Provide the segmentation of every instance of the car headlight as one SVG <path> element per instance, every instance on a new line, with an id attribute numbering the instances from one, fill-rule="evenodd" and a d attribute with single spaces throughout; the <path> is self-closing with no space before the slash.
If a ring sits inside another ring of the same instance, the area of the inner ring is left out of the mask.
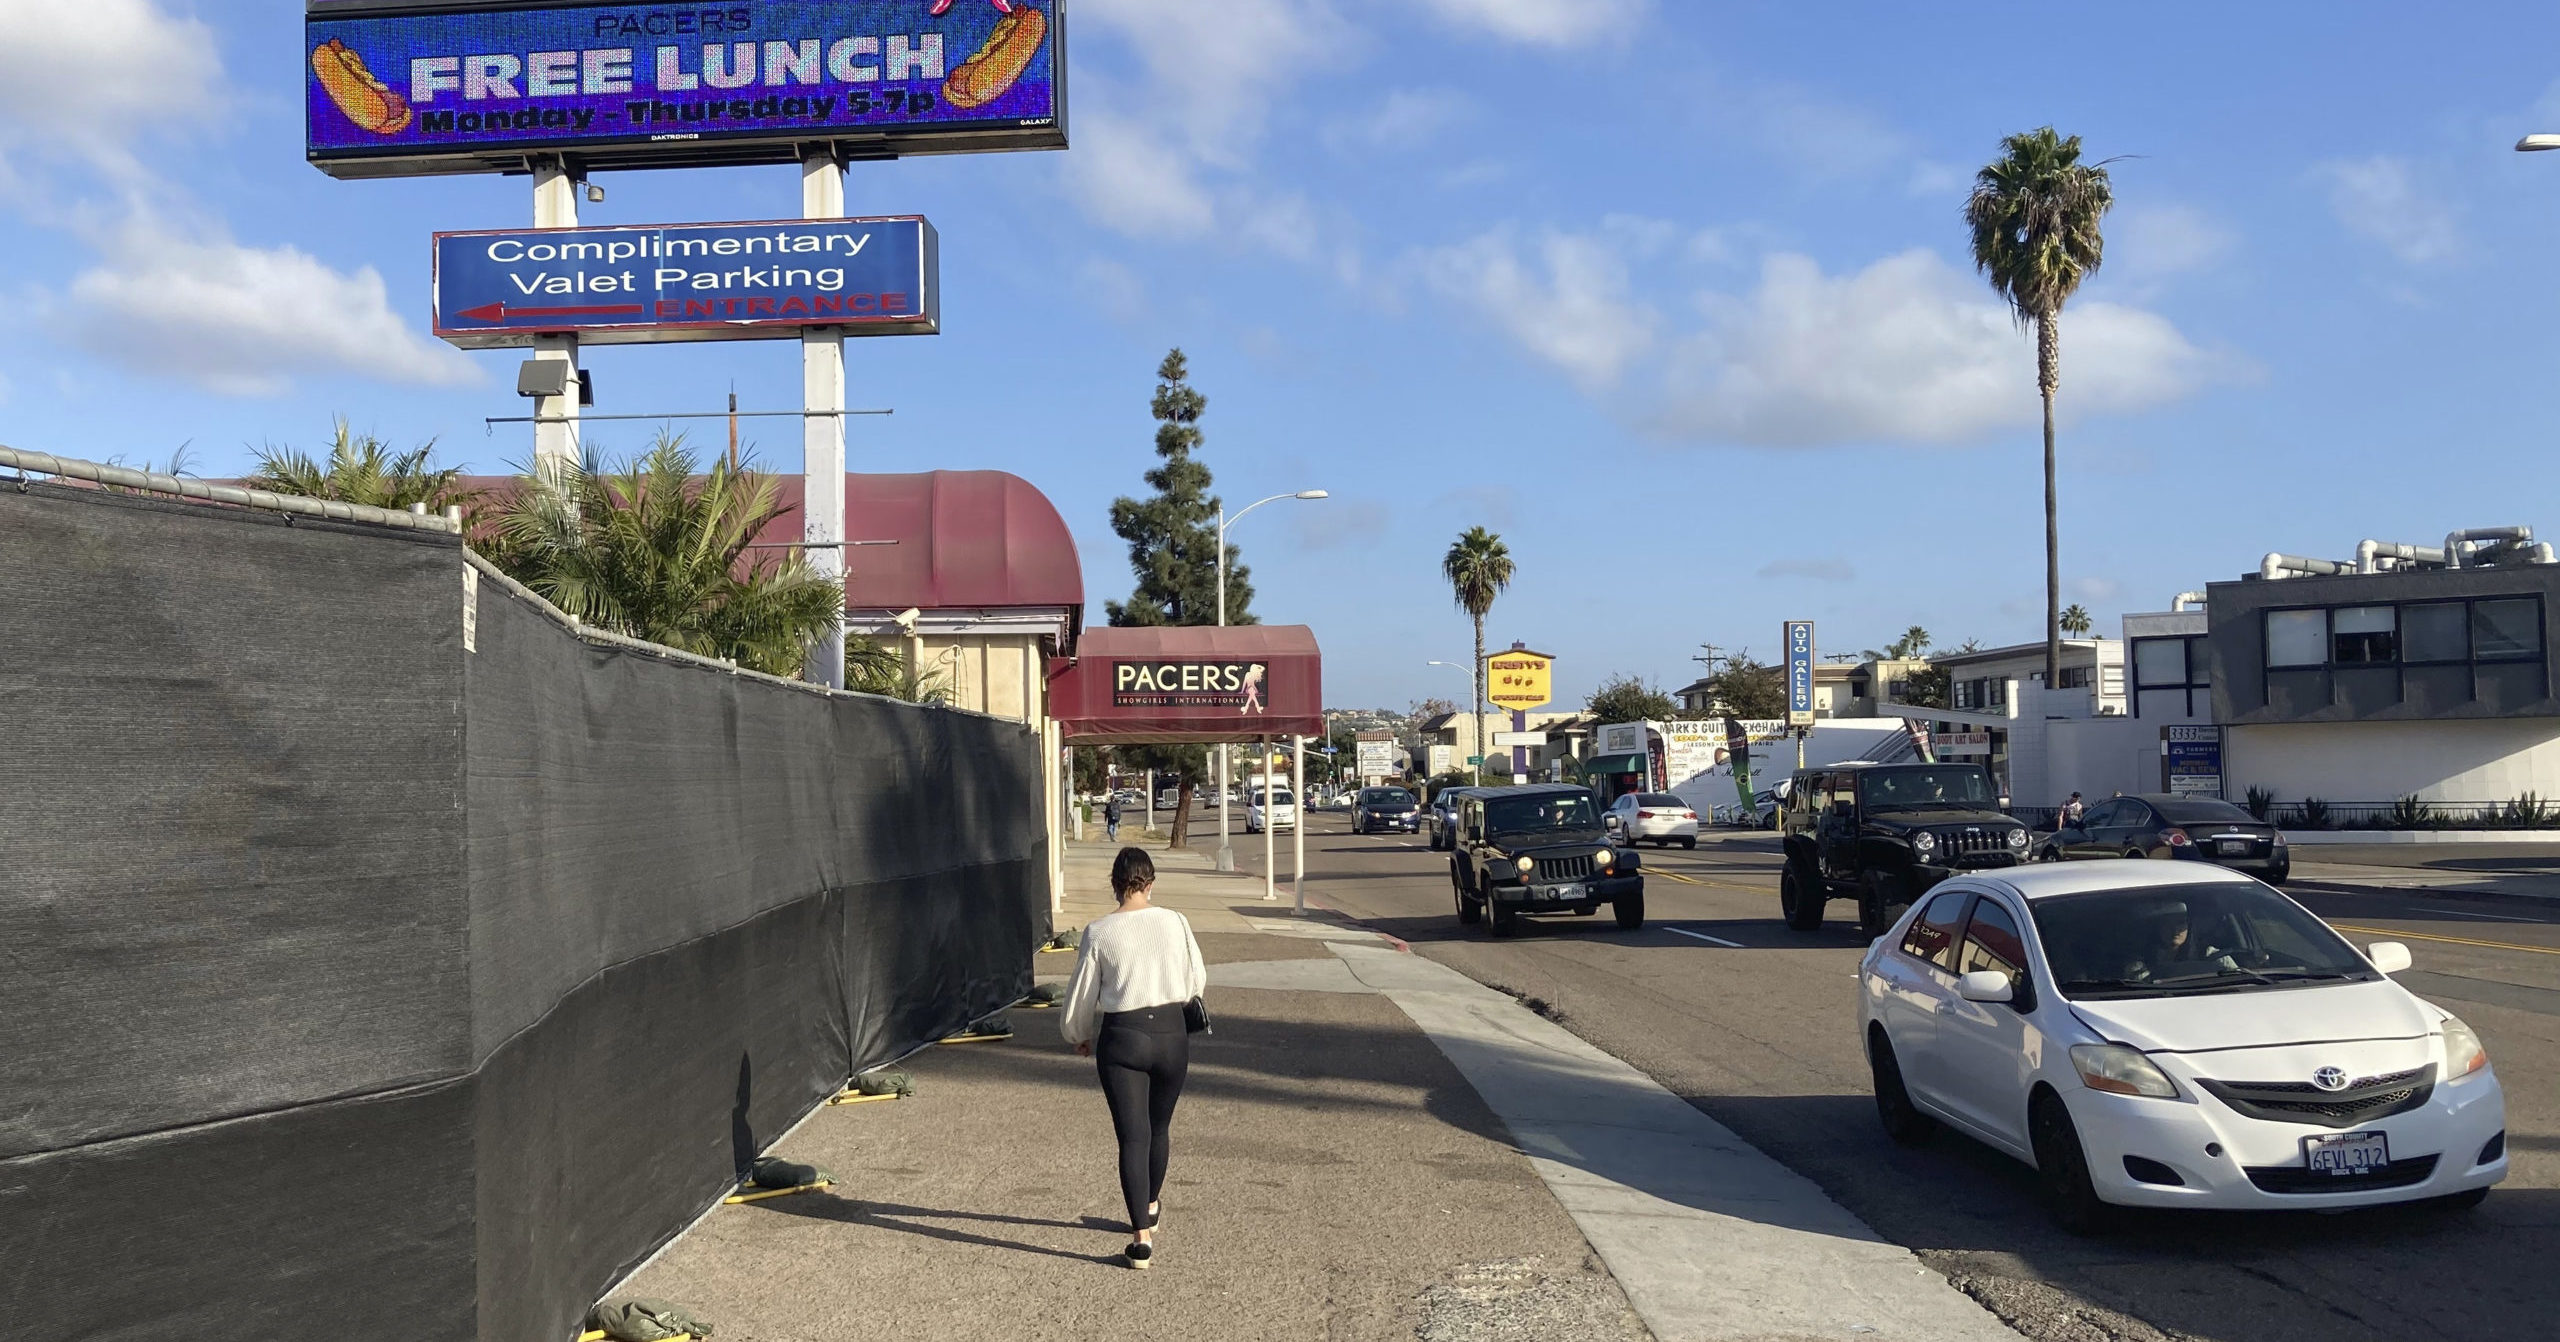
<path id="1" fill-rule="evenodd" d="M 1934 852 L 1937 846 L 1937 838 L 1933 833 L 1923 830 L 1914 835 L 1911 842 L 1915 852 L 1925 857 Z"/>
<path id="2" fill-rule="evenodd" d="M 2159 1098 L 2175 1098 L 2179 1093 L 2173 1081 L 2139 1050 L 2115 1044 L 2086 1044 L 2073 1046 L 2070 1051 L 2072 1061 L 2084 1084 L 2092 1089 L 2114 1094 Z"/>
<path id="3" fill-rule="evenodd" d="M 1528 856 L 1522 856 L 1516 859 L 1517 868 L 1523 875 L 1535 871 L 1535 860 Z"/>
<path id="4" fill-rule="evenodd" d="M 1616 856 L 1612 850 L 1602 849 L 1595 852 L 1594 859 L 1598 866 L 1607 868 L 1613 865 Z"/>
<path id="5" fill-rule="evenodd" d="M 2008 847 L 2015 850 L 2023 850 L 2028 847 L 2029 841 L 2027 832 L 2022 828 L 2009 830 L 2006 841 Z"/>
<path id="6" fill-rule="evenodd" d="M 2459 1079 L 2487 1067 L 2488 1059 L 2484 1047 L 2475 1032 L 2458 1017 L 2447 1015 L 2441 1023 L 2445 1057 L 2445 1075 L 2448 1080 Z"/>

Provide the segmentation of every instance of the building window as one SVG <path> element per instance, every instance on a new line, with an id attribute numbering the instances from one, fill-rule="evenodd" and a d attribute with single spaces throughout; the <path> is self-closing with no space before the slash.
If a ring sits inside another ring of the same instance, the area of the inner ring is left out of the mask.
<path id="1" fill-rule="evenodd" d="M 2266 665 L 2270 667 L 2319 667 L 2327 664 L 2327 610 L 2275 610 L 2266 613 Z"/>
<path id="2" fill-rule="evenodd" d="M 2331 628 L 2336 663 L 2341 665 L 2386 664 L 2398 661 L 2396 610 L 2391 606 L 2343 607 L 2331 612 Z"/>
<path id="3" fill-rule="evenodd" d="M 2474 601 L 2471 608 L 2472 653 L 2477 660 L 2516 660 L 2540 657 L 2542 650 L 2538 597 Z"/>
<path id="4" fill-rule="evenodd" d="M 2149 697 L 2153 711 L 2182 711 L 2186 717 L 2199 714 L 2199 692 L 2210 693 L 2201 636 L 2174 636 L 2135 639 L 2131 649 L 2134 690 L 2130 709 L 2136 717 L 2143 714 L 2145 698 Z M 2164 704 L 2153 692 L 2175 692 L 2179 698 Z"/>
<path id="5" fill-rule="evenodd" d="M 2008 700 L 2008 683 L 2005 677 L 1992 677 L 1986 679 L 1987 695 L 1986 703 L 1995 707 L 2005 706 Z"/>
<path id="6" fill-rule="evenodd" d="M 2403 660 L 2411 664 L 2460 662 L 2468 659 L 2469 642 L 2465 604 L 2459 601 L 2405 606 L 2401 610 L 2403 625 Z"/>
<path id="7" fill-rule="evenodd" d="M 2087 688 L 2093 684 L 2095 667 L 2065 667 L 2061 669 L 2058 684 L 2058 688 Z"/>

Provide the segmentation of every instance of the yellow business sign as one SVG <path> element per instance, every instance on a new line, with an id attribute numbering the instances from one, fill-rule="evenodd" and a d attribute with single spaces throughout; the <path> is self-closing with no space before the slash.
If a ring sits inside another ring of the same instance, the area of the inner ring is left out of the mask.
<path id="1" fill-rule="evenodd" d="M 1514 711 L 1531 710 L 1547 704 L 1552 698 L 1552 655 L 1515 648 L 1489 656 L 1486 662 L 1487 701 L 1501 708 Z"/>

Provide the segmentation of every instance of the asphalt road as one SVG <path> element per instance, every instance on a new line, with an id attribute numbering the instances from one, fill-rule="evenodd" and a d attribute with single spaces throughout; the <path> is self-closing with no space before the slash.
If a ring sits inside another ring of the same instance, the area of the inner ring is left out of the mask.
<path id="1" fill-rule="evenodd" d="M 1536 1003 L 1579 1036 L 1626 1060 L 1818 1184 L 1887 1237 L 1908 1246 L 2031 1338 L 2354 1342 L 2551 1338 L 2560 1301 L 2560 1013 L 2560 905 L 2423 892 L 2299 892 L 2305 903 L 2359 942 L 2393 937 L 2410 943 L 2417 963 L 2400 981 L 2467 1019 L 2484 1038 L 2507 1095 L 2512 1175 L 2478 1210 L 2419 1207 L 2348 1213 L 2144 1215 L 2107 1239 L 2075 1240 L 2048 1225 L 2025 1167 L 1948 1132 L 1916 1151 L 1892 1145 L 1878 1127 L 1854 1019 L 1854 967 L 1863 949 L 1840 901 L 1821 934 L 1793 934 L 1777 919 L 1777 847 L 1770 836 L 1710 833 L 1695 852 L 1645 850 L 1649 927 L 1621 933 L 1606 915 L 1538 922 L 1504 943 L 1455 922 L 1445 859 L 1416 836 L 1351 836 L 1340 813 L 1315 813 L 1307 836 L 1308 898 L 1411 943 L 1415 951 Z M 1258 871 L 1261 839 L 1235 838 L 1240 866 Z M 1213 813 L 1194 842 L 1215 846 Z M 1279 857 L 1286 899 L 1287 835 Z"/>

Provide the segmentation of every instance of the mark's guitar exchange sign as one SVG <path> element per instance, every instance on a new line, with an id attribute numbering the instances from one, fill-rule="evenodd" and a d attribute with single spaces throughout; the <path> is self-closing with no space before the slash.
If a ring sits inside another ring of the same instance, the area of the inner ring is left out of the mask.
<path id="1" fill-rule="evenodd" d="M 1232 707 L 1245 714 L 1266 712 L 1268 664 L 1258 661 L 1147 660 L 1112 663 L 1113 704 L 1120 707 Z"/>

